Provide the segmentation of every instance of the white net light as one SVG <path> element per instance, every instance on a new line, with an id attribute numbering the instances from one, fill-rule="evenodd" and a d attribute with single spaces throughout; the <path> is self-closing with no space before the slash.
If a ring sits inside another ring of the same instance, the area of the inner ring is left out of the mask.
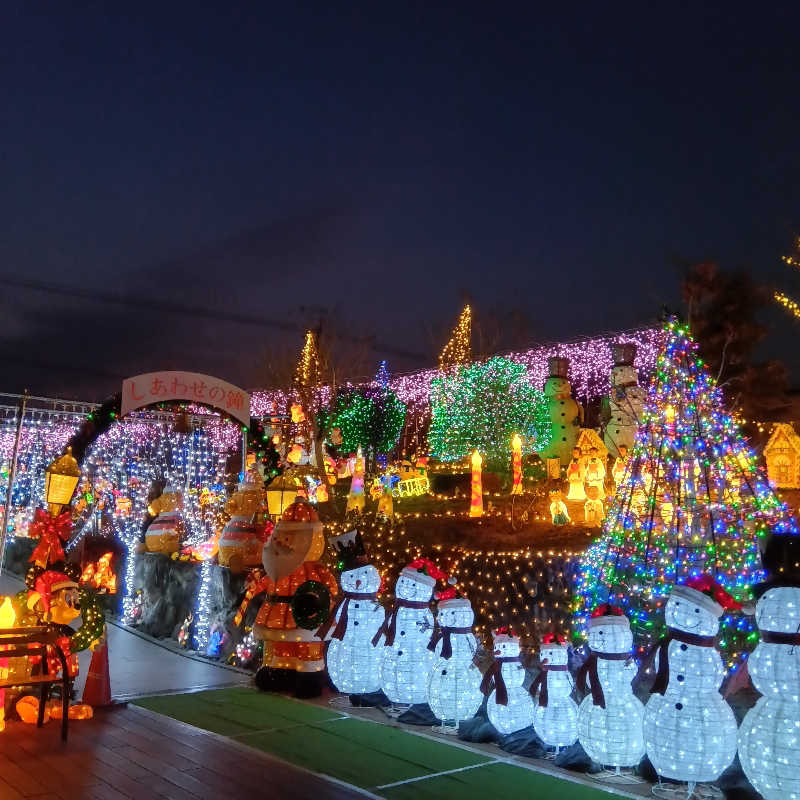
<path id="1" fill-rule="evenodd" d="M 568 669 L 558 669 L 568 667 L 568 647 L 554 642 L 541 645 L 540 654 L 540 662 L 546 671 L 547 693 L 547 705 L 543 704 L 543 685 L 539 691 L 535 703 L 534 729 L 546 745 L 559 748 L 572 745 L 577 740 L 577 706 L 571 696 L 574 686 L 573 681 Z"/>
<path id="2" fill-rule="evenodd" d="M 435 656 L 427 647 L 434 622 L 429 606 L 435 584 L 435 579 L 412 568 L 406 567 L 401 572 L 395 587 L 395 608 L 387 620 L 390 627 L 386 645 L 383 649 L 383 659 L 381 669 L 381 688 L 391 702 L 397 704 L 413 704 L 426 702 L 429 675 Z"/>
<path id="3" fill-rule="evenodd" d="M 340 580 L 343 598 L 336 611 L 326 658 L 329 677 L 338 691 L 347 694 L 360 694 L 379 691 L 381 683 L 381 664 L 383 653 L 383 646 L 373 646 L 372 640 L 384 620 L 384 609 L 375 599 L 381 583 L 380 575 L 374 566 L 367 564 L 342 572 Z M 346 614 L 346 623 L 339 627 L 343 614 Z"/>
<path id="4" fill-rule="evenodd" d="M 743 770 L 755 788 L 768 800 L 795 800 L 800 797 L 800 587 L 783 586 L 768 589 L 759 600 L 756 609 L 756 621 L 760 632 L 761 640 L 747 662 L 750 676 L 756 689 L 763 695 L 744 718 L 739 733 L 739 755 Z"/>
<path id="5" fill-rule="evenodd" d="M 466 598 L 453 598 L 440 601 L 438 609 L 438 622 L 441 635 L 435 646 L 436 660 L 431 670 L 428 688 L 428 703 L 435 717 L 443 721 L 456 723 L 474 716 L 482 702 L 482 695 L 480 691 L 481 673 L 472 661 L 477 648 L 477 642 L 471 629 L 474 622 L 474 611 Z"/>
<path id="6" fill-rule="evenodd" d="M 495 664 L 498 665 L 507 696 L 507 703 L 497 702 L 504 697 L 498 698 L 498 688 L 496 683 L 488 698 L 487 705 L 487 713 L 490 721 L 500 734 L 506 735 L 531 726 L 534 718 L 534 708 L 533 701 L 528 691 L 522 687 L 527 673 L 520 660 L 520 639 L 515 636 L 501 633 L 494 636 L 494 648 Z"/>
<path id="7" fill-rule="evenodd" d="M 629 767 L 638 764 L 645 752 L 643 729 L 644 706 L 633 694 L 631 683 L 638 669 L 632 659 L 633 639 L 629 623 L 625 616 L 608 614 L 590 618 L 588 625 L 588 645 L 591 651 L 586 667 L 590 688 L 594 688 L 592 673 L 596 668 L 595 676 L 600 692 L 592 691 L 583 699 L 578 712 L 578 738 L 586 753 L 596 762 L 602 765 L 618 767 Z M 595 701 L 599 693 L 601 702 Z"/>
<path id="8" fill-rule="evenodd" d="M 718 630 L 722 607 L 702 592 L 683 585 L 673 586 L 665 610 L 665 620 L 674 637 L 667 645 L 668 682 L 664 694 L 652 693 L 645 708 L 644 732 L 647 755 L 659 776 L 690 783 L 714 781 L 732 762 L 736 753 L 737 729 L 733 712 L 718 691 L 726 672 L 712 640 Z M 701 644 L 686 641 L 695 637 L 706 640 Z"/>

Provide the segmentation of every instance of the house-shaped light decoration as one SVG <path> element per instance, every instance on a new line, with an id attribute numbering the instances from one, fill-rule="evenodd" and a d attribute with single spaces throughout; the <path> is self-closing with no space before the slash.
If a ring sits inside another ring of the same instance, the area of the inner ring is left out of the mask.
<path id="1" fill-rule="evenodd" d="M 599 434 L 594 429 L 588 428 L 581 428 L 578 435 L 575 445 L 581 452 L 581 458 L 584 464 L 590 458 L 590 452 L 593 447 L 598 449 L 597 457 L 605 464 L 608 456 L 608 449 Z"/>
<path id="2" fill-rule="evenodd" d="M 800 488 L 800 438 L 790 423 L 776 423 L 772 433 L 764 449 L 764 457 L 766 462 L 769 483 L 772 487 L 782 489 L 793 489 Z"/>

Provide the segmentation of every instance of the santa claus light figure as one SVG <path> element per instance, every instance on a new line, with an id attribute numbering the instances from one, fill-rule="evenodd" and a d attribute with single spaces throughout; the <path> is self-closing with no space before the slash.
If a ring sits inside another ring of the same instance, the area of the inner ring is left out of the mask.
<path id="1" fill-rule="evenodd" d="M 297 697 L 311 697 L 320 695 L 324 681 L 323 641 L 317 634 L 318 627 L 327 620 L 338 591 L 337 582 L 329 570 L 320 562 L 325 546 L 322 524 L 312 506 L 300 497 L 284 512 L 262 551 L 262 561 L 266 575 L 253 592 L 266 591 L 267 597 L 258 613 L 253 628 L 255 638 L 264 642 L 263 665 L 256 674 L 256 686 L 265 691 L 293 691 Z"/>

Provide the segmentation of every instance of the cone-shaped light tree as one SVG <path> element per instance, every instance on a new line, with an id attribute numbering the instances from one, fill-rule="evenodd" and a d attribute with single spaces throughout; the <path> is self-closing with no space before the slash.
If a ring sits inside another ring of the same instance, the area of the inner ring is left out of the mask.
<path id="1" fill-rule="evenodd" d="M 623 607 L 631 622 L 639 655 L 663 633 L 663 606 L 672 583 L 682 583 L 695 576 L 710 575 L 741 602 L 751 599 L 750 587 L 763 578 L 759 546 L 771 532 L 798 533 L 795 521 L 772 491 L 732 416 L 724 408 L 722 394 L 699 357 L 687 326 L 671 318 L 665 325 L 665 344 L 649 389 L 643 417 L 625 474 L 607 514 L 602 535 L 583 556 L 576 594 L 576 631 L 580 631 L 592 609 L 605 601 Z M 720 646 L 733 667 L 758 640 L 752 621 L 740 614 L 726 613 L 722 620 Z"/>
<path id="2" fill-rule="evenodd" d="M 450 338 L 444 347 L 439 357 L 439 369 L 443 371 L 447 370 L 454 366 L 466 364 L 471 360 L 471 348 L 472 322 L 471 307 L 467 304 L 462 311 L 457 324 L 452 333 Z"/>

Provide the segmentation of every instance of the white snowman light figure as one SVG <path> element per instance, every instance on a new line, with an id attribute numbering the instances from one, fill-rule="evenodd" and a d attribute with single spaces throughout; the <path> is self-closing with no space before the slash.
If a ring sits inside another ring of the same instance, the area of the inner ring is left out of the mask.
<path id="1" fill-rule="evenodd" d="M 379 691 L 381 683 L 382 648 L 373 646 L 372 640 L 385 619 L 384 609 L 376 600 L 381 582 L 380 575 L 375 567 L 366 562 L 366 556 L 360 534 L 353 531 L 328 540 L 336 547 L 341 572 L 340 583 L 343 594 L 328 620 L 317 632 L 318 638 L 329 641 L 326 659 L 329 676 L 335 687 L 344 694 L 361 694 Z"/>
<path id="2" fill-rule="evenodd" d="M 437 579 L 447 577 L 429 559 L 417 559 L 402 570 L 395 586 L 395 600 L 392 609 L 371 641 L 375 647 L 379 644 L 381 636 L 385 636 L 381 669 L 381 688 L 393 705 L 407 705 L 427 702 L 428 678 L 436 655 L 427 648 L 434 622 L 430 604 Z"/>
<path id="3" fill-rule="evenodd" d="M 577 705 L 571 697 L 574 686 L 573 681 L 568 669 L 568 648 L 562 637 L 557 637 L 553 634 L 547 634 L 543 637 L 540 652 L 541 671 L 530 688 L 530 693 L 534 695 L 535 703 L 534 727 L 537 734 L 545 744 L 556 749 L 556 754 L 560 748 L 572 745 L 577 740 Z"/>
<path id="4" fill-rule="evenodd" d="M 672 587 L 665 609 L 667 634 L 657 645 L 656 680 L 645 708 L 644 733 L 647 755 L 658 775 L 689 784 L 688 795 L 692 795 L 696 783 L 714 781 L 734 760 L 737 742 L 737 725 L 732 711 L 718 691 L 726 671 L 714 642 L 723 608 L 734 609 L 742 607 L 707 575 Z"/>
<path id="5" fill-rule="evenodd" d="M 506 627 L 494 631 L 493 642 L 494 662 L 484 675 L 480 687 L 481 691 L 488 696 L 487 711 L 489 720 L 500 734 L 507 735 L 531 726 L 534 718 L 534 705 L 529 693 L 522 687 L 527 673 L 521 662 L 520 653 L 520 639 Z"/>
<path id="6" fill-rule="evenodd" d="M 747 661 L 749 673 L 755 687 L 763 695 L 745 717 L 739 731 L 739 755 L 743 770 L 755 788 L 767 800 L 797 800 L 800 796 L 800 581 L 783 580 L 794 585 L 774 585 L 763 593 L 756 606 L 756 620 L 760 634 L 760 642 Z"/>
<path id="7" fill-rule="evenodd" d="M 606 604 L 595 609 L 588 622 L 588 637 L 589 657 L 579 671 L 577 681 L 579 689 L 586 693 L 587 677 L 590 691 L 584 698 L 578 710 L 578 738 L 587 755 L 599 764 L 616 768 L 636 766 L 645 754 L 643 730 L 644 705 L 633 694 L 631 683 L 638 670 L 632 658 L 633 638 L 629 622 L 621 609 Z"/>
<path id="8" fill-rule="evenodd" d="M 436 660 L 431 671 L 428 686 L 428 703 L 434 715 L 442 721 L 442 729 L 446 732 L 457 732 L 459 721 L 472 718 L 480 707 L 482 700 L 480 685 L 482 677 L 480 671 L 472 661 L 478 646 L 472 628 L 474 621 L 474 612 L 468 599 L 455 597 L 455 590 L 451 588 L 439 597 L 437 619 L 438 627 L 427 648 L 435 652 Z M 447 728 L 445 722 L 453 722 L 453 728 Z"/>
<path id="9" fill-rule="evenodd" d="M 634 362 L 636 351 L 635 343 L 612 345 L 614 361 L 610 378 L 610 393 L 603 403 L 607 421 L 604 433 L 604 441 L 609 452 L 614 456 L 621 456 L 620 447 L 624 445 L 628 449 L 632 448 L 639 422 L 641 418 L 646 397 L 646 390 L 638 385 L 638 377 Z"/>

